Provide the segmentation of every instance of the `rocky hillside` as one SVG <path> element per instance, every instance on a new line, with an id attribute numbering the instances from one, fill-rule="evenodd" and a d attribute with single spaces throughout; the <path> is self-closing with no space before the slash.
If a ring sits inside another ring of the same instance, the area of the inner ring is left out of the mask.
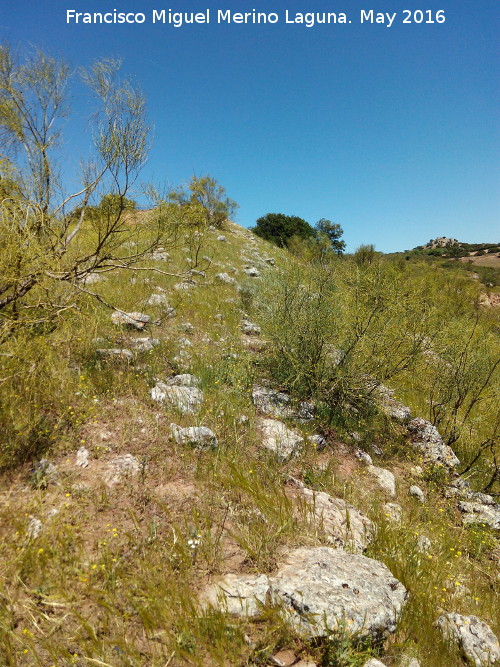
<path id="1" fill-rule="evenodd" d="M 495 268 L 500 268 L 500 243 L 469 243 L 461 242 L 455 238 L 445 237 L 437 237 L 436 239 L 432 239 L 423 246 L 418 246 L 410 252 L 433 256 L 439 256 L 451 258 L 459 258 L 463 261 L 469 261 L 480 266 L 487 266 Z"/>
<path id="2" fill-rule="evenodd" d="M 221 230 L 210 228 L 198 234 L 199 244 L 155 251 L 144 270 L 95 274 L 87 278 L 84 287 L 102 300 L 57 334 L 45 333 L 43 339 L 60 371 L 55 381 L 33 360 L 32 376 L 51 396 L 37 401 L 36 439 L 24 463 L 4 467 L 1 483 L 1 550 L 0 663 L 6 665 L 150 666 L 213 665 L 415 667 L 474 665 L 480 667 L 500 663 L 498 596 L 500 584 L 500 506 L 493 495 L 479 491 L 454 450 L 424 412 L 425 400 L 406 400 L 413 395 L 405 384 L 374 382 L 363 402 L 349 394 L 348 417 L 332 421 L 320 399 L 305 397 L 277 381 L 270 350 L 276 343 L 265 310 L 277 295 L 273 276 L 288 272 L 292 257 L 230 222 Z M 446 373 L 446 361 L 434 341 L 419 339 L 428 373 Z M 348 351 L 333 344 L 326 355 L 332 367 L 341 366 Z M 395 360 L 402 344 L 415 345 L 417 322 L 414 331 L 388 353 Z M 360 369 L 359 375 L 368 387 L 373 376 Z M 19 407 L 20 432 L 28 431 Z M 367 355 L 378 356 L 374 343 Z M 100 306 L 114 302 L 120 310 Z"/>

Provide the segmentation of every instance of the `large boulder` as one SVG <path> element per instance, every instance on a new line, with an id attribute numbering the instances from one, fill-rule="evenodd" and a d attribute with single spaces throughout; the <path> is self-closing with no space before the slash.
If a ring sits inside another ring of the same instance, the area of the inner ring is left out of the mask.
<path id="1" fill-rule="evenodd" d="M 475 616 L 463 616 L 457 613 L 448 613 L 439 617 L 436 623 L 447 640 L 457 645 L 467 659 L 477 667 L 488 667 L 500 662 L 500 648 L 499 641 L 488 625 Z"/>
<path id="2" fill-rule="evenodd" d="M 288 428 L 285 424 L 280 421 L 272 419 L 260 419 L 259 425 L 262 435 L 262 445 L 276 454 L 279 460 L 286 461 L 300 450 L 304 442 L 303 437 L 296 431 Z"/>
<path id="3" fill-rule="evenodd" d="M 299 633 L 308 637 L 322 637 L 345 625 L 349 632 L 363 638 L 367 637 L 378 638 L 395 631 L 397 622 L 407 598 L 407 591 L 401 583 L 394 578 L 386 566 L 380 562 L 363 556 L 328 547 L 304 548 L 293 550 L 287 558 L 287 563 L 270 579 L 272 599 L 283 606 L 286 618 Z"/>
<path id="4" fill-rule="evenodd" d="M 421 451 L 426 461 L 431 463 L 440 464 L 450 469 L 458 466 L 460 462 L 451 448 L 444 443 L 436 427 L 423 418 L 418 417 L 411 420 L 408 425 L 408 429 L 413 437 L 413 445 Z"/>
<path id="5" fill-rule="evenodd" d="M 314 414 L 314 406 L 310 403 L 304 402 L 294 405 L 289 395 L 266 387 L 255 385 L 252 391 L 252 396 L 254 404 L 262 413 L 280 419 L 287 419 L 309 420 L 313 418 Z"/>
<path id="6" fill-rule="evenodd" d="M 343 499 L 335 498 L 324 492 L 316 492 L 293 480 L 298 488 L 298 496 L 305 501 L 307 510 L 317 527 L 323 530 L 328 536 L 329 540 L 334 546 L 351 550 L 359 553 L 365 550 L 374 537 L 374 526 L 370 519 L 353 506 L 347 503 Z"/>

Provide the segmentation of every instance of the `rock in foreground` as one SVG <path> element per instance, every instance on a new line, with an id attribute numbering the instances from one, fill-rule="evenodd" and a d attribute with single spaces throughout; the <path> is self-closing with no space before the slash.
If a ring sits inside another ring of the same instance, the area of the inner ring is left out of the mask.
<path id="1" fill-rule="evenodd" d="M 326 547 L 300 548 L 290 553 L 286 563 L 271 580 L 271 593 L 274 600 L 284 605 L 287 619 L 298 632 L 309 637 L 321 637 L 345 623 L 349 632 L 364 637 L 381 637 L 396 630 L 397 621 L 407 598 L 407 592 L 404 587 L 381 562 L 337 549 Z"/>

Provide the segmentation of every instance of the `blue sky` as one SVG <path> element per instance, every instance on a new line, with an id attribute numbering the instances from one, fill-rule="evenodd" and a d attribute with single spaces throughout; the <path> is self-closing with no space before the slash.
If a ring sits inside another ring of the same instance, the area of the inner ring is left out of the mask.
<path id="1" fill-rule="evenodd" d="M 341 224 L 350 252 L 363 243 L 374 243 L 378 249 L 387 252 L 414 247 L 438 235 L 453 236 L 466 241 L 500 241 L 499 205 L 498 48 L 498 3 L 493 0 L 453 0 L 440 3 L 393 0 L 378 7 L 362 1 L 337 3 L 317 2 L 202 2 L 159 3 L 152 0 L 63 0 L 18 0 L 15 4 L 0 0 L 0 39 L 14 46 L 38 45 L 66 58 L 74 66 L 89 64 L 95 57 L 121 56 L 124 69 L 142 88 L 148 101 L 149 116 L 154 126 L 154 141 L 143 177 L 176 185 L 193 175 L 213 174 L 240 205 L 236 222 L 251 227 L 258 217 L 272 211 L 301 216 L 312 224 L 324 217 Z M 147 23 L 128 25 L 67 25 L 66 9 L 84 12 L 129 11 L 146 13 Z M 151 23 L 152 9 L 179 11 L 213 11 L 211 24 L 176 27 Z M 280 19 L 276 25 L 218 25 L 216 10 L 277 12 Z M 352 24 L 315 25 L 285 24 L 285 9 L 291 12 L 345 12 Z M 445 24 L 402 24 L 404 9 L 445 10 Z M 80 130 L 67 139 L 64 171 L 69 175 L 87 138 Z M 397 13 L 393 26 L 360 24 L 360 9 Z M 87 113 L 81 90 L 76 88 L 72 101 L 76 119 L 67 127 L 70 135 Z"/>

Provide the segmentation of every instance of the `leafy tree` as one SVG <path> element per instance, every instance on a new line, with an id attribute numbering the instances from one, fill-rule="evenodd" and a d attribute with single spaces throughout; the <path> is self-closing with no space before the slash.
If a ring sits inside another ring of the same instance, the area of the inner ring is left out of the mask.
<path id="1" fill-rule="evenodd" d="M 130 194 L 147 156 L 149 129 L 146 119 L 144 97 L 129 82 L 119 78 L 120 63 L 110 59 L 98 61 L 80 75 L 97 103 L 96 113 L 92 117 L 92 157 L 81 169 L 80 186 L 68 192 L 58 176 L 58 149 L 62 143 L 62 123 L 69 113 L 67 99 L 71 73 L 66 64 L 38 50 L 21 59 L 9 47 L 0 45 L 0 133 L 3 149 L 0 162 L 0 342 L 20 326 L 43 322 L 74 306 L 76 294 L 97 296 L 84 286 L 86 276 L 95 272 L 132 268 L 156 247 L 171 244 L 176 238 L 177 222 L 166 217 L 163 207 L 139 225 L 132 225 L 124 213 L 131 205 Z M 101 202 L 97 207 L 90 204 L 96 199 Z"/>
<path id="2" fill-rule="evenodd" d="M 257 223 L 253 230 L 255 234 L 264 239 L 274 243 L 280 247 L 286 247 L 290 239 L 295 236 L 305 239 L 315 237 L 315 231 L 311 225 L 301 218 L 296 216 L 290 216 L 280 213 L 270 213 L 257 220 Z"/>
<path id="3" fill-rule="evenodd" d="M 226 189 L 220 185 L 216 179 L 208 175 L 202 177 L 193 176 L 187 186 L 176 189 L 170 195 L 170 201 L 177 204 L 183 208 L 184 219 L 196 225 L 212 225 L 217 228 L 221 228 L 224 222 L 232 216 L 238 206 L 235 201 L 226 196 Z"/>
<path id="4" fill-rule="evenodd" d="M 318 233 L 327 237 L 330 243 L 331 249 L 337 254 L 342 254 L 345 249 L 345 241 L 341 240 L 343 233 L 342 227 L 338 223 L 333 223 L 329 220 L 322 218 L 317 222 L 315 227 Z"/>

